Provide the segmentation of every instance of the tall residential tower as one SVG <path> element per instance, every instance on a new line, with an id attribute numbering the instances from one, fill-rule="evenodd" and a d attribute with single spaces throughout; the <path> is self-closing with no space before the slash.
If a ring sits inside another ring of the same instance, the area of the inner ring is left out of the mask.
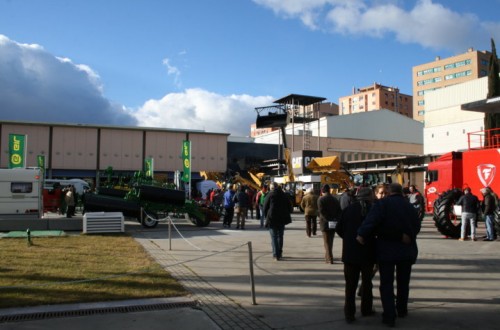
<path id="1" fill-rule="evenodd" d="M 339 98 L 339 114 L 342 115 L 386 109 L 406 116 L 412 118 L 413 114 L 412 105 L 412 96 L 406 94 L 400 93 L 399 88 L 384 86 L 375 82 L 373 85 L 363 88 L 353 89 L 353 94 Z"/>
<path id="2" fill-rule="evenodd" d="M 445 87 L 461 83 L 489 75 L 488 74 L 488 64 L 491 53 L 487 51 L 475 51 L 470 47 L 466 53 L 443 59 L 437 57 L 435 61 L 419 65 L 413 67 L 412 77 L 413 81 L 413 119 L 424 122 L 425 118 L 425 102 L 424 97 L 426 93 L 432 91 Z"/>

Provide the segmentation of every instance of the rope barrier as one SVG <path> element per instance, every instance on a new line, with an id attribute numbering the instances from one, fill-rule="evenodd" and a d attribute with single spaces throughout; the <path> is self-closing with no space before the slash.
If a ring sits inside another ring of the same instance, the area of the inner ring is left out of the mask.
<path id="1" fill-rule="evenodd" d="M 210 252 L 210 254 L 178 262 L 164 266 L 162 267 L 166 268 L 178 266 L 186 263 L 211 257 L 215 255 L 233 251 L 246 245 L 249 247 L 250 269 L 250 278 L 252 289 L 252 304 L 256 305 L 255 298 L 253 275 L 253 260 L 251 248 L 251 242 L 244 243 L 221 251 L 207 250 L 201 248 L 195 245 L 185 238 L 169 216 L 162 219 L 157 219 L 146 214 L 147 217 L 162 222 L 166 221 L 172 225 L 182 239 L 199 251 Z M 104 276 L 88 279 L 55 282 L 24 285 L 0 286 L 0 290 L 13 289 L 24 289 L 45 287 L 53 285 L 66 285 L 86 283 L 101 281 L 116 278 L 134 275 L 146 274 L 151 272 L 151 269 L 139 271 L 123 273 L 119 274 Z"/>

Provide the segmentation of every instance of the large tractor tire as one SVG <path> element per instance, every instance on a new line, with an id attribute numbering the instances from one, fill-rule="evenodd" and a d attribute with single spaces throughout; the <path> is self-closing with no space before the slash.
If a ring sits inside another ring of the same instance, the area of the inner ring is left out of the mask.
<path id="1" fill-rule="evenodd" d="M 144 210 L 142 214 L 142 219 L 138 219 L 142 226 L 146 228 L 155 228 L 158 224 L 158 220 L 157 222 L 158 216 L 159 215 L 152 213 L 146 213 Z"/>
<path id="2" fill-rule="evenodd" d="M 463 193 L 458 189 L 454 189 L 445 192 L 434 202 L 433 219 L 438 230 L 442 234 L 448 237 L 455 238 L 460 238 L 461 228 L 461 222 L 453 223 L 457 220 L 453 212 L 453 207 Z"/>
<path id="3" fill-rule="evenodd" d="M 205 227 L 209 225 L 210 224 L 210 220 L 206 217 L 202 218 L 196 215 L 190 214 L 189 217 L 191 222 L 198 227 Z"/>
<path id="4" fill-rule="evenodd" d="M 500 239 L 500 209 L 497 207 L 496 211 L 495 209 L 494 224 L 494 229 L 496 233 L 497 237 L 499 237 Z"/>

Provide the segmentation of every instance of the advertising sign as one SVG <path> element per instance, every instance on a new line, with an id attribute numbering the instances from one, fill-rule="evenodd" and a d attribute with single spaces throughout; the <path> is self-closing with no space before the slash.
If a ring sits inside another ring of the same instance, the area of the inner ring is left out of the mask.
<path id="1" fill-rule="evenodd" d="M 41 170 L 43 176 L 45 172 L 45 156 L 43 155 L 37 155 L 37 165 Z"/>
<path id="2" fill-rule="evenodd" d="M 26 139 L 26 135 L 13 134 L 9 134 L 9 168 L 25 168 L 25 157 Z"/>
<path id="3" fill-rule="evenodd" d="M 294 175 L 299 175 L 310 174 L 312 173 L 307 167 L 313 159 L 318 157 L 322 157 L 322 151 L 310 150 L 300 150 L 302 151 L 297 151 L 292 154 L 292 166 Z"/>
<path id="4" fill-rule="evenodd" d="M 146 158 L 145 160 L 144 169 L 145 175 L 148 177 L 153 177 L 154 175 L 154 162 L 153 158 Z"/>
<path id="5" fill-rule="evenodd" d="M 191 143 L 188 139 L 183 141 L 182 150 L 183 171 L 183 173 L 181 179 L 181 180 L 185 182 L 189 182 L 191 178 Z"/>

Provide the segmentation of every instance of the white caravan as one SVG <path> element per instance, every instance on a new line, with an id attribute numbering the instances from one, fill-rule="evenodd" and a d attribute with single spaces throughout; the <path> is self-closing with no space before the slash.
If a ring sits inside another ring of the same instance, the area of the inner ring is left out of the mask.
<path id="1" fill-rule="evenodd" d="M 39 217 L 43 216 L 42 187 L 42 177 L 40 168 L 16 168 L 12 169 L 0 169 L 0 215 L 31 215 Z"/>

